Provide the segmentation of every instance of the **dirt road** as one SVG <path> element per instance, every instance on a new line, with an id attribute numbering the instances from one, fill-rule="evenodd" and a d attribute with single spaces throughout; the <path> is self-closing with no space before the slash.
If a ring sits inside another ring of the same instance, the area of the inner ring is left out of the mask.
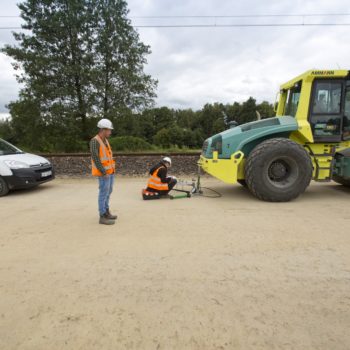
<path id="1" fill-rule="evenodd" d="M 273 204 L 258 201 L 240 186 L 228 186 L 213 180 L 205 180 L 205 184 L 221 192 L 224 196 L 218 199 L 198 198 L 144 202 L 140 199 L 140 191 L 145 181 L 141 179 L 118 179 L 112 199 L 112 207 L 120 217 L 116 226 L 106 227 L 97 225 L 97 186 L 94 180 L 58 180 L 30 191 L 13 193 L 0 200 L 0 349 L 8 350 L 17 349 L 49 350 L 62 349 L 166 349 L 315 349 L 334 350 L 350 348 L 350 191 L 335 184 L 312 185 L 301 198 L 291 203 Z"/>

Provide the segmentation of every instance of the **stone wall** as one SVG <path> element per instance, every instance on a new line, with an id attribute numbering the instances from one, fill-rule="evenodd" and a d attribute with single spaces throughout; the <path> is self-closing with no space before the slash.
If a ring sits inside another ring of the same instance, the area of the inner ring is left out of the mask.
<path id="1" fill-rule="evenodd" d="M 116 154 L 115 157 L 117 165 L 117 174 L 127 176 L 147 176 L 149 169 L 161 159 L 165 155 L 159 154 Z M 56 175 L 61 176 L 89 176 L 91 173 L 90 155 L 48 155 L 42 154 L 55 166 Z M 173 165 L 170 173 L 177 176 L 182 175 L 192 175 L 197 174 L 197 162 L 199 158 L 199 153 L 191 153 L 187 154 L 166 154 L 172 158 Z"/>

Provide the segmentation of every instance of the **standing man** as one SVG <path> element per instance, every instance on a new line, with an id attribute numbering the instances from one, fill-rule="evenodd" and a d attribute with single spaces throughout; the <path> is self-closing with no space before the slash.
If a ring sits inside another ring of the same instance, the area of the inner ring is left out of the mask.
<path id="1" fill-rule="evenodd" d="M 90 142 L 91 157 L 92 163 L 92 175 L 98 178 L 99 182 L 99 186 L 98 205 L 100 217 L 99 224 L 112 225 L 116 222 L 117 216 L 111 214 L 109 207 L 109 201 L 113 188 L 115 173 L 115 162 L 113 159 L 113 155 L 112 150 L 108 141 L 113 129 L 113 126 L 111 121 L 107 119 L 101 119 L 97 125 L 99 132 Z"/>

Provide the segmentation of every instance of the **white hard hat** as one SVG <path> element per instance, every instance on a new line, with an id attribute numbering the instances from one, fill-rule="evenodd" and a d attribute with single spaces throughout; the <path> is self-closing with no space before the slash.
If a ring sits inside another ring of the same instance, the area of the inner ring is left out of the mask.
<path id="1" fill-rule="evenodd" d="M 166 162 L 170 164 L 171 166 L 172 162 L 170 157 L 164 157 L 163 160 L 163 162 Z"/>
<path id="2" fill-rule="evenodd" d="M 114 130 L 113 125 L 111 121 L 107 119 L 102 119 L 98 122 L 97 127 L 100 129 L 109 129 Z"/>

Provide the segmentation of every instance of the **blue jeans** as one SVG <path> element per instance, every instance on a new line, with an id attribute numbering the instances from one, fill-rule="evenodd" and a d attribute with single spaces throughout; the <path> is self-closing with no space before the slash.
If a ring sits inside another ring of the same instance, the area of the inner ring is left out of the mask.
<path id="1" fill-rule="evenodd" d="M 115 175 L 111 173 L 111 175 L 102 176 L 98 177 L 99 181 L 99 189 L 98 202 L 99 212 L 100 216 L 104 215 L 109 209 L 109 202 L 110 196 L 113 190 L 114 179 Z"/>

